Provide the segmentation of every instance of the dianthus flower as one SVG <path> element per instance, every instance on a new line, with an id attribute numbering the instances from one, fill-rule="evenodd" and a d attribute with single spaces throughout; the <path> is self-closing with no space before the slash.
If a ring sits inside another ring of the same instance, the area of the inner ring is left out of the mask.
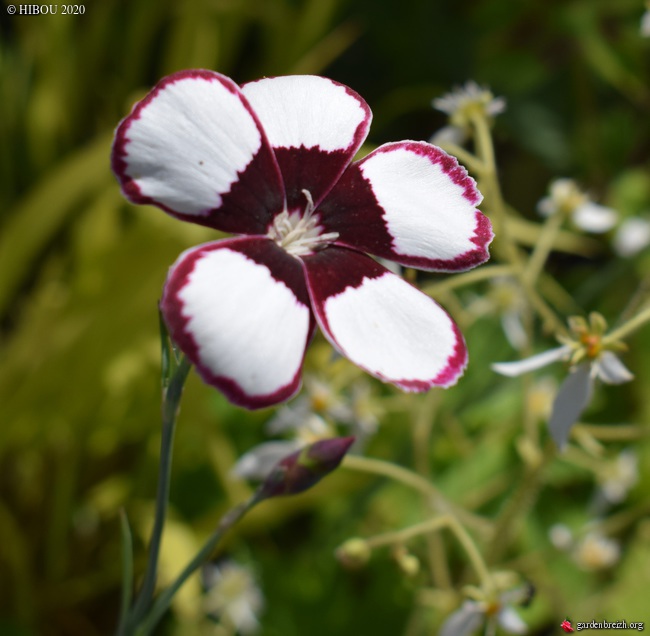
<path id="1" fill-rule="evenodd" d="M 363 99 L 348 87 L 318 76 L 293 76 L 266 78 L 239 86 L 223 75 L 205 70 L 189 70 L 164 78 L 117 127 L 111 163 L 126 197 L 135 203 L 156 205 L 174 217 L 238 235 L 186 250 L 172 267 L 164 287 L 160 308 L 173 338 L 206 382 L 220 389 L 234 404 L 257 409 L 289 399 L 299 388 L 304 353 L 318 323 L 327 339 L 347 358 L 377 378 L 411 392 L 454 384 L 467 363 L 466 347 L 456 324 L 433 300 L 365 254 L 369 253 L 411 267 L 435 271 L 461 271 L 485 262 L 492 233 L 489 221 L 476 207 L 482 198 L 465 169 L 440 149 L 423 142 L 407 141 L 383 145 L 358 162 L 350 163 L 368 133 L 372 113 Z"/>

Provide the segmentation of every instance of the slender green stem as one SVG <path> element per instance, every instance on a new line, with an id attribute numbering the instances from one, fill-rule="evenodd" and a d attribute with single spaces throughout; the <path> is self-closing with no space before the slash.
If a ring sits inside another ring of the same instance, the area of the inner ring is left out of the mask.
<path id="1" fill-rule="evenodd" d="M 499 185 L 493 145 L 488 122 L 479 112 L 472 117 L 472 123 L 475 130 L 475 137 L 479 158 L 485 163 L 485 170 L 483 174 L 484 186 L 482 186 L 492 214 L 492 219 L 506 258 L 516 274 L 521 285 L 532 306 L 544 322 L 547 328 L 556 334 L 566 335 L 567 331 L 563 323 L 542 297 L 533 285 L 529 283 L 524 273 L 525 269 L 525 264 L 516 243 L 509 230 L 507 209 Z"/>
<path id="2" fill-rule="evenodd" d="M 650 321 L 650 306 L 648 306 L 635 316 L 603 338 L 602 342 L 603 346 L 609 344 L 617 340 L 622 340 L 631 333 L 645 324 Z"/>
<path id="3" fill-rule="evenodd" d="M 126 512 L 122 510 L 120 516 L 122 544 L 122 572 L 121 595 L 120 614 L 118 628 L 117 632 L 118 636 L 122 636 L 126 627 L 132 597 L 133 575 L 133 549 L 132 536 L 127 517 Z"/>
<path id="4" fill-rule="evenodd" d="M 388 545 L 400 544 L 418 536 L 430 533 L 449 526 L 449 515 L 442 515 L 400 530 L 388 532 L 368 538 L 365 541 L 369 547 L 376 548 Z"/>
<path id="5" fill-rule="evenodd" d="M 543 269 L 550 253 L 553 247 L 554 241 L 564 221 L 564 215 L 559 211 L 547 218 L 543 226 L 541 233 L 535 246 L 530 256 L 524 272 L 524 277 L 529 285 L 534 285 Z"/>
<path id="6" fill-rule="evenodd" d="M 429 393 L 418 400 L 414 400 L 410 403 L 416 407 L 414 415 L 413 438 L 414 465 L 416 472 L 427 479 L 431 479 L 430 447 L 432 434 L 439 394 Z M 449 589 L 452 585 L 447 560 L 447 552 L 445 548 L 443 537 L 438 533 L 426 533 L 428 563 L 432 580 L 436 587 Z M 423 496 L 424 515 L 428 514 L 430 507 L 427 497 Z"/>
<path id="7" fill-rule="evenodd" d="M 517 523 L 521 523 L 525 518 L 528 511 L 534 504 L 541 488 L 545 468 L 556 455 L 556 449 L 553 443 L 549 442 L 545 448 L 541 461 L 526 470 L 518 483 L 517 487 L 500 514 L 498 518 L 491 547 L 488 553 L 492 562 L 497 562 L 501 557 L 508 547 Z"/>
<path id="8" fill-rule="evenodd" d="M 342 467 L 353 470 L 381 475 L 402 483 L 423 494 L 428 497 L 437 504 L 443 503 L 447 505 L 441 492 L 432 484 L 426 479 L 408 469 L 402 467 L 383 460 L 372 458 L 363 457 L 358 455 L 346 455 L 342 463 Z"/>
<path id="9" fill-rule="evenodd" d="M 486 564 L 474 541 L 467 531 L 454 515 L 448 515 L 448 526 L 464 549 L 480 581 L 483 588 L 489 593 L 494 592 L 495 586 Z"/>
<path id="10" fill-rule="evenodd" d="M 513 268 L 509 265 L 488 265 L 473 270 L 449 277 L 442 281 L 431 284 L 423 287 L 422 291 L 426 294 L 434 296 L 439 293 L 448 291 L 484 280 L 507 276 L 514 276 Z"/>
<path id="11" fill-rule="evenodd" d="M 425 495 L 440 513 L 450 513 L 457 516 L 465 523 L 484 535 L 492 535 L 492 525 L 485 519 L 462 508 L 458 508 L 449 502 L 439 490 L 425 478 L 408 469 L 386 461 L 374 458 L 369 458 L 356 455 L 346 455 L 341 466 L 348 469 L 383 476 L 401 483 Z"/>
<path id="12" fill-rule="evenodd" d="M 129 618 L 128 625 L 132 627 L 137 625 L 148 609 L 154 594 L 162 535 L 168 504 L 174 433 L 181 395 L 191 364 L 186 357 L 182 356 L 170 380 L 163 393 L 161 449 L 154 524 L 150 544 L 148 561 L 141 591 Z"/>
<path id="13" fill-rule="evenodd" d="M 481 584 L 487 592 L 494 589 L 493 581 L 485 562 L 471 536 L 453 514 L 448 513 L 401 530 L 377 535 L 366 540 L 369 547 L 373 548 L 402 543 L 421 535 L 430 533 L 445 528 L 449 529 L 464 549 Z"/>
<path id="14" fill-rule="evenodd" d="M 483 113 L 477 111 L 471 118 L 472 123 L 475 131 L 475 141 L 477 149 L 477 155 L 484 165 L 486 174 L 491 175 L 496 175 L 496 164 L 494 150 L 489 126 L 486 118 Z"/>
<path id="15" fill-rule="evenodd" d="M 492 579 L 481 555 L 472 538 L 457 518 L 450 505 L 439 491 L 429 481 L 407 469 L 381 460 L 351 455 L 347 455 L 342 464 L 344 468 L 377 474 L 394 479 L 411 487 L 430 497 L 433 502 L 444 512 L 442 516 L 447 519 L 445 524 L 453 533 L 466 552 L 475 571 L 483 586 L 489 590 L 493 589 Z"/>
<path id="16" fill-rule="evenodd" d="M 260 501 L 257 491 L 249 500 L 230 510 L 221 520 L 216 529 L 171 585 L 157 598 L 151 610 L 146 616 L 135 632 L 136 636 L 149 636 L 169 607 L 173 597 L 190 576 L 206 561 L 226 532 L 236 524 L 252 507 Z"/>
<path id="17" fill-rule="evenodd" d="M 593 425 L 579 424 L 574 427 L 575 431 L 583 430 L 599 441 L 628 441 L 642 439 L 650 434 L 646 427 L 635 425 Z"/>

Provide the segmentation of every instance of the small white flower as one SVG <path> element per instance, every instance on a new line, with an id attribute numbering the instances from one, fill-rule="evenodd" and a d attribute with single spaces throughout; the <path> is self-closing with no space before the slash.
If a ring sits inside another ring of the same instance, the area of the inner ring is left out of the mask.
<path id="1" fill-rule="evenodd" d="M 560 360 L 570 361 L 570 372 L 562 384 L 555 398 L 549 423 L 549 430 L 557 446 L 562 450 L 568 439 L 570 429 L 590 402 L 595 380 L 598 379 L 607 384 L 621 384 L 632 380 L 634 376 L 611 350 L 603 348 L 602 336 L 606 326 L 603 317 L 593 313 L 590 318 L 590 326 L 584 319 L 575 318 L 570 321 L 571 327 L 576 339 L 567 341 L 561 346 L 518 361 L 491 364 L 492 369 L 498 373 L 510 377 L 533 371 Z"/>
<path id="2" fill-rule="evenodd" d="M 463 86 L 456 86 L 451 92 L 431 101 L 434 108 L 449 115 L 452 119 L 459 114 L 466 116 L 468 111 L 474 109 L 480 109 L 488 116 L 493 117 L 504 112 L 506 108 L 506 100 L 502 97 L 495 97 L 489 89 L 481 86 L 472 80 L 468 80 Z"/>
<path id="3" fill-rule="evenodd" d="M 599 475 L 600 487 L 603 495 L 607 501 L 613 504 L 618 504 L 625 500 L 630 489 L 634 487 L 638 480 L 638 457 L 630 448 L 621 452 L 614 461 L 607 464 Z"/>
<path id="4" fill-rule="evenodd" d="M 434 108 L 449 115 L 450 125 L 443 127 L 431 137 L 430 142 L 437 145 L 451 144 L 460 145 L 467 140 L 472 117 L 477 114 L 486 118 L 490 121 L 497 115 L 503 113 L 506 108 L 506 100 L 502 97 L 495 97 L 489 89 L 478 85 L 475 81 L 469 80 L 462 86 L 456 86 L 451 92 L 431 101 Z"/>
<path id="5" fill-rule="evenodd" d="M 514 609 L 513 603 L 521 602 L 524 592 L 523 588 L 502 593 L 496 603 L 474 600 L 465 600 L 460 608 L 449 616 L 441 628 L 438 636 L 471 636 L 486 622 L 491 634 L 494 630 L 497 625 L 504 631 L 510 634 L 525 634 L 528 630 L 527 626 Z"/>
<path id="6" fill-rule="evenodd" d="M 552 526 L 549 531 L 549 537 L 553 546 L 559 550 L 565 551 L 571 548 L 573 544 L 573 534 L 567 525 L 558 523 Z"/>
<path id="7" fill-rule="evenodd" d="M 632 257 L 650 245 L 650 220 L 639 217 L 631 217 L 624 220 L 618 228 L 613 240 L 613 246 L 615 251 L 621 256 L 625 258 Z"/>
<path id="8" fill-rule="evenodd" d="M 650 37 L 650 6 L 643 14 L 641 19 L 640 28 L 640 32 L 642 37 Z"/>
<path id="9" fill-rule="evenodd" d="M 432 135 L 429 140 L 429 143 L 439 146 L 443 146 L 446 144 L 450 144 L 459 146 L 466 142 L 469 136 L 467 128 L 462 128 L 457 126 L 449 125 L 441 128 Z"/>
<path id="10" fill-rule="evenodd" d="M 290 434 L 290 439 L 269 441 L 258 445 L 240 457 L 232 469 L 232 474 L 243 479 L 263 480 L 278 461 L 306 445 L 337 435 L 333 423 L 345 424 L 350 434 L 356 437 L 355 448 L 359 449 L 376 430 L 378 425 L 377 409 L 372 398 L 370 384 L 362 378 L 354 382 L 349 390 L 349 397 L 334 388 L 332 384 L 312 375 L 305 375 L 304 393 L 288 404 L 281 407 L 265 426 L 267 435 Z"/>
<path id="11" fill-rule="evenodd" d="M 543 216 L 547 217 L 557 213 L 561 213 L 570 216 L 574 224 L 579 228 L 587 232 L 596 233 L 605 233 L 615 225 L 617 218 L 617 213 L 613 209 L 597 204 L 591 200 L 587 194 L 579 189 L 575 181 L 568 179 L 557 179 L 550 184 L 549 191 L 549 196 L 542 198 L 537 205 L 538 212 Z"/>
<path id="12" fill-rule="evenodd" d="M 259 628 L 258 617 L 264 606 L 264 599 L 261 591 L 254 578 L 250 569 L 232 562 L 228 562 L 218 565 L 210 562 L 202 570 L 204 584 L 207 589 L 204 601 L 204 609 L 207 614 L 217 619 L 233 630 L 242 634 L 250 634 L 256 632 Z"/>
<path id="13" fill-rule="evenodd" d="M 577 543 L 572 556 L 580 568 L 589 571 L 604 569 L 611 567 L 617 563 L 620 557 L 620 546 L 618 542 L 603 535 L 597 532 L 589 532 Z"/>
<path id="14" fill-rule="evenodd" d="M 515 350 L 522 350 L 528 344 L 528 337 L 524 325 L 524 316 L 527 309 L 525 298 L 521 292 L 521 288 L 515 281 L 508 277 L 497 277 L 491 281 L 487 294 L 469 296 L 469 302 L 465 308 L 473 317 L 478 318 L 488 315 L 496 315 L 500 317 L 501 325 L 507 340 Z"/>

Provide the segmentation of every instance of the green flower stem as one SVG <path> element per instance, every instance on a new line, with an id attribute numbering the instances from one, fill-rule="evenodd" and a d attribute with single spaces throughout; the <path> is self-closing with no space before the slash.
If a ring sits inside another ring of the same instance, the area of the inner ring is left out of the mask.
<path id="1" fill-rule="evenodd" d="M 492 563 L 498 562 L 510 544 L 510 540 L 518 523 L 522 523 L 537 500 L 537 496 L 543 485 L 543 477 L 546 466 L 551 462 L 556 455 L 556 448 L 553 442 L 549 441 L 545 448 L 541 460 L 532 467 L 527 467 L 517 487 L 498 517 L 492 543 L 488 552 Z"/>
<path id="2" fill-rule="evenodd" d="M 118 633 L 122 633 L 127 621 L 132 598 L 133 574 L 133 549 L 132 536 L 125 510 L 121 510 L 120 516 L 122 543 L 122 565 L 123 569 L 122 574 L 120 614 Z"/>
<path id="3" fill-rule="evenodd" d="M 604 534 L 610 536 L 620 533 L 624 531 L 639 519 L 646 518 L 650 513 L 650 503 L 644 501 L 631 508 L 625 509 L 604 519 L 597 524 L 598 530 Z"/>
<path id="4" fill-rule="evenodd" d="M 471 526 L 477 531 L 484 535 L 492 535 L 492 524 L 483 518 L 463 509 L 454 507 L 431 482 L 412 471 L 408 469 L 386 461 L 374 458 L 369 458 L 357 455 L 346 455 L 340 467 L 361 472 L 383 476 L 406 485 L 428 497 L 431 502 L 443 513 L 450 512 L 457 516 L 467 525 Z"/>
<path id="5" fill-rule="evenodd" d="M 553 247 L 555 239 L 559 232 L 564 221 L 564 215 L 560 210 L 547 218 L 537 242 L 529 258 L 523 275 L 529 285 L 534 286 L 545 265 L 549 255 Z"/>
<path id="6" fill-rule="evenodd" d="M 497 171 L 492 137 L 488 121 L 482 109 L 475 109 L 470 116 L 471 122 L 474 127 L 477 155 L 480 161 L 484 164 L 485 174 L 491 177 L 496 175 Z"/>
<path id="7" fill-rule="evenodd" d="M 160 461 L 155 516 L 149 551 L 149 557 L 141 591 L 127 621 L 127 632 L 139 623 L 151 604 L 155 588 L 162 534 L 168 506 L 173 443 L 176 421 L 183 389 L 191 364 L 186 357 L 182 356 L 172 374 L 168 384 L 163 380 L 162 429 Z M 123 634 L 122 628 L 117 634 Z"/>
<path id="8" fill-rule="evenodd" d="M 596 425 L 578 424 L 573 427 L 576 433 L 581 430 L 586 432 L 594 438 L 600 441 L 630 441 L 642 439 L 650 434 L 647 430 L 647 427 L 643 427 L 636 425 L 615 425 L 611 426 L 605 425 Z"/>
<path id="9" fill-rule="evenodd" d="M 431 392 L 410 403 L 417 406 L 414 410 L 413 444 L 414 458 L 414 464 L 416 472 L 427 479 L 431 479 L 431 471 L 429 456 L 433 426 L 438 403 L 439 394 Z M 429 567 L 432 581 L 437 588 L 448 589 L 452 587 L 452 583 L 447 560 L 447 556 L 443 538 L 439 533 L 433 533 L 427 532 L 426 538 Z M 423 516 L 427 515 L 430 507 L 428 497 L 423 496 Z"/>
<path id="10" fill-rule="evenodd" d="M 480 113 L 476 113 L 471 117 L 475 132 L 475 139 L 479 158 L 485 163 L 485 169 L 481 186 L 492 213 L 492 219 L 506 259 L 512 267 L 522 287 L 532 306 L 544 322 L 547 328 L 557 335 L 567 335 L 566 328 L 561 320 L 538 292 L 534 285 L 530 284 L 525 274 L 525 262 L 509 229 L 507 209 L 499 187 L 493 144 L 488 122 Z"/>
<path id="11" fill-rule="evenodd" d="M 443 497 L 439 490 L 426 479 L 407 469 L 383 460 L 365 457 L 357 455 L 347 455 L 342 462 L 342 467 L 353 470 L 375 474 L 384 476 L 409 486 L 413 489 L 418 491 L 437 502 L 441 501 Z"/>
<path id="12" fill-rule="evenodd" d="M 494 589 L 493 582 L 484 560 L 471 536 L 459 521 L 451 507 L 437 488 L 424 478 L 409 470 L 386 461 L 353 455 L 347 455 L 342 462 L 342 467 L 354 470 L 376 474 L 384 476 L 407 485 L 429 497 L 437 507 L 444 511 L 442 515 L 445 519 L 444 525 L 450 529 L 464 549 L 483 587 L 489 591 Z"/>
<path id="13" fill-rule="evenodd" d="M 623 339 L 634 331 L 650 321 L 650 306 L 648 306 L 642 310 L 635 316 L 603 338 L 602 343 L 605 346 L 619 340 Z"/>
<path id="14" fill-rule="evenodd" d="M 371 548 L 376 548 L 390 545 L 401 544 L 406 542 L 413 538 L 440 530 L 449 526 L 449 515 L 442 515 L 400 530 L 388 532 L 365 539 L 365 543 Z"/>
<path id="15" fill-rule="evenodd" d="M 438 294 L 481 281 L 506 276 L 514 276 L 514 269 L 509 265 L 487 265 L 476 269 L 453 276 L 447 277 L 445 280 L 428 285 L 422 288 L 423 293 L 434 296 Z"/>
<path id="16" fill-rule="evenodd" d="M 206 561 L 227 531 L 231 528 L 253 507 L 261 500 L 258 492 L 255 492 L 249 500 L 232 509 L 222 518 L 214 532 L 170 586 L 164 590 L 156 600 L 151 610 L 134 632 L 136 636 L 149 636 L 170 606 L 173 597 L 190 576 Z"/>
<path id="17" fill-rule="evenodd" d="M 639 307 L 643 306 L 644 302 L 650 295 L 650 273 L 645 275 L 639 283 L 636 289 L 619 317 L 619 321 L 623 322 L 627 322 L 631 317 L 635 315 Z"/>
<path id="18" fill-rule="evenodd" d="M 484 560 L 471 537 L 453 514 L 447 513 L 401 530 L 377 535 L 366 540 L 367 545 L 372 548 L 403 543 L 415 537 L 446 528 L 450 530 L 464 549 L 476 574 L 483 588 L 487 591 L 494 590 L 494 585 Z"/>

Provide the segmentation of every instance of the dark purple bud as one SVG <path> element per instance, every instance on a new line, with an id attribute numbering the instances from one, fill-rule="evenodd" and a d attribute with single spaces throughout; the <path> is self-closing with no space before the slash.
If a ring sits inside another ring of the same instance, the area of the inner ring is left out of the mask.
<path id="1" fill-rule="evenodd" d="M 339 466 L 343 458 L 355 439 L 354 437 L 343 437 L 322 440 L 305 447 L 284 458 L 275 465 L 258 490 L 258 500 L 277 496 L 297 494 L 310 488 Z"/>

